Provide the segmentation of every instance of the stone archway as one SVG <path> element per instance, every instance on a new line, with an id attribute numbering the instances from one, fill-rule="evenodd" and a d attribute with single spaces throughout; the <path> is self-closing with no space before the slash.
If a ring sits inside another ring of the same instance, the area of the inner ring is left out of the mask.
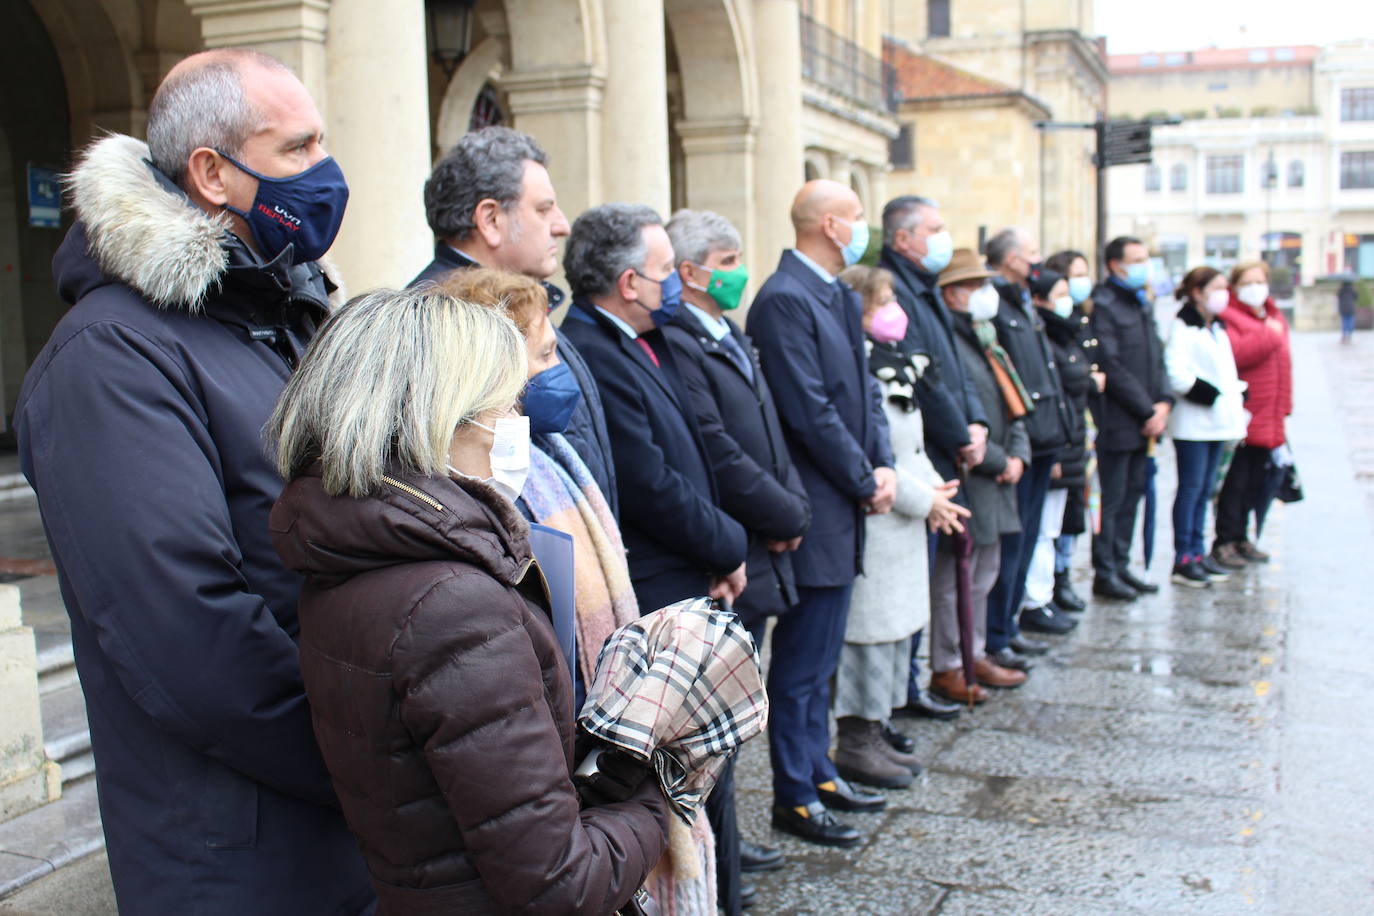
<path id="1" fill-rule="evenodd" d="M 105 0 L 34 0 L 31 7 L 44 27 L 60 64 L 67 92 L 70 135 L 80 143 L 102 128 L 142 137 L 146 120 L 146 90 L 132 51 L 140 46 L 141 8 L 136 4 L 122 4 L 128 8 L 117 13 Z M 32 85 L 31 77 L 20 85 Z"/>
<path id="2" fill-rule="evenodd" d="M 5 417 L 9 417 L 27 366 L 46 340 L 64 308 L 53 289 L 51 261 L 70 218 L 63 218 L 61 226 L 33 225 L 30 220 L 29 169 L 54 171 L 69 168 L 71 141 L 68 94 L 64 73 L 66 66 L 43 19 L 25 3 L 19 3 L 0 39 L 0 83 L 24 90 L 0 94 L 0 379 Z"/>
<path id="3" fill-rule="evenodd" d="M 674 177 L 684 186 L 674 189 L 674 198 L 694 209 L 714 210 L 732 221 L 740 232 L 749 253 L 755 246 L 755 139 L 757 128 L 758 96 L 747 12 L 737 0 L 664 0 L 665 20 L 677 67 L 676 90 L 681 112 L 672 125 L 675 140 L 680 144 L 681 164 Z"/>
<path id="4" fill-rule="evenodd" d="M 487 37 L 468 54 L 450 79 L 440 104 L 433 141 L 436 154 L 443 155 L 468 131 L 474 104 L 484 88 L 493 81 L 499 81 L 504 70 L 503 61 L 505 49 L 501 40 L 495 37 Z"/>

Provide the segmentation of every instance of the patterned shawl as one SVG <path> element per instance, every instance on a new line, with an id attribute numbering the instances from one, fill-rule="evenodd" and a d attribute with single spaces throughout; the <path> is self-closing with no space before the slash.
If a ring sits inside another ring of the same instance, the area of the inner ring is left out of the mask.
<path id="1" fill-rule="evenodd" d="M 980 344 L 983 348 L 991 369 L 1005 401 L 1010 419 L 1019 419 L 1034 409 L 1033 402 L 1008 354 L 998 341 L 995 328 L 991 321 L 973 321 L 972 326 Z"/>
<path id="2" fill-rule="evenodd" d="M 687 824 L 691 824 L 699 806 L 711 790 L 726 760 L 747 740 L 764 730 L 768 707 L 758 656 L 752 639 L 733 613 L 720 610 L 706 597 L 678 601 L 617 630 L 605 646 L 577 724 L 590 735 L 652 765 L 672 809 Z"/>
<path id="3" fill-rule="evenodd" d="M 583 684 L 591 683 L 597 658 L 605 641 L 616 628 L 637 619 L 639 611 L 631 584 L 621 534 L 604 497 L 587 468 L 562 434 L 540 435 L 537 447 L 530 447 L 530 472 L 521 494 L 535 521 L 573 537 L 578 666 Z"/>

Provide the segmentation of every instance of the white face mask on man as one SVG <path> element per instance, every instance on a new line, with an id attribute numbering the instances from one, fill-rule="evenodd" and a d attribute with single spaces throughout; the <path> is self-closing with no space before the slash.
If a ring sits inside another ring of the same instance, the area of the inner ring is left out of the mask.
<path id="1" fill-rule="evenodd" d="M 969 313 L 971 318 L 976 321 L 984 321 L 991 320 L 997 315 L 1000 301 L 999 293 L 991 283 L 987 283 L 971 293 L 969 299 Z"/>
<path id="2" fill-rule="evenodd" d="M 472 424 L 493 434 L 494 438 L 490 453 L 492 476 L 484 480 L 513 503 L 520 495 L 529 473 L 530 459 L 530 421 L 526 415 L 498 417 L 494 429 L 472 419 Z M 471 479 L 478 479 L 449 465 L 448 470 L 453 474 Z"/>

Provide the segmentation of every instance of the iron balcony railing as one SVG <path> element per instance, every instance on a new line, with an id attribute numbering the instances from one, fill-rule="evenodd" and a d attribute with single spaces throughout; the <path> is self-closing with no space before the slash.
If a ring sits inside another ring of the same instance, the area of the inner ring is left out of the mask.
<path id="1" fill-rule="evenodd" d="M 892 68 L 854 43 L 806 14 L 801 14 L 802 73 L 804 77 L 862 106 L 881 112 L 896 111 L 896 88 Z"/>

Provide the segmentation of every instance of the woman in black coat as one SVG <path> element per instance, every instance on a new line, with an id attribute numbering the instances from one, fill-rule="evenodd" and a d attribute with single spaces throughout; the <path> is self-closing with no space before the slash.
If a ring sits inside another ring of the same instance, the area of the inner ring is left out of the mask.
<path id="1" fill-rule="evenodd" d="M 1061 489 L 1066 493 L 1063 518 L 1059 536 L 1054 539 L 1055 563 L 1053 601 L 1056 607 L 1069 611 L 1082 610 L 1085 604 L 1072 587 L 1070 565 L 1077 536 L 1086 532 L 1086 492 L 1092 451 L 1088 436 L 1088 399 L 1090 393 L 1100 393 L 1105 385 L 1105 375 L 1100 371 L 1097 360 L 1097 343 L 1091 324 L 1092 301 L 1089 294 L 1093 285 L 1086 257 L 1079 251 L 1064 250 L 1046 260 L 1046 269 L 1065 277 L 1071 310 L 1063 317 L 1053 307 L 1039 308 L 1055 358 L 1059 366 L 1070 417 L 1070 441 L 1060 458 L 1061 474 L 1050 482 L 1052 490 Z"/>

